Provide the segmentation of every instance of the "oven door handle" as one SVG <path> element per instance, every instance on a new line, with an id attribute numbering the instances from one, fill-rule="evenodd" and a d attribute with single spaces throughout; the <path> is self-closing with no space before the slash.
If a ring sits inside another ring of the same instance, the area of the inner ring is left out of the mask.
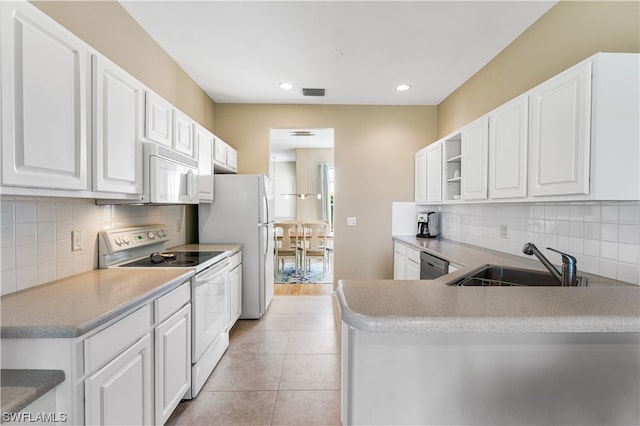
<path id="1" fill-rule="evenodd" d="M 228 258 L 204 271 L 201 272 L 195 276 L 196 280 L 196 287 L 200 285 L 205 283 L 206 281 L 224 271 L 230 265 L 230 261 Z"/>

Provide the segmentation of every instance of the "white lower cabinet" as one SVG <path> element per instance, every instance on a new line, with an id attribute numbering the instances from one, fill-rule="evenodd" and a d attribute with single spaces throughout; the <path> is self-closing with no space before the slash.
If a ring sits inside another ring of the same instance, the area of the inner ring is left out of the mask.
<path id="1" fill-rule="evenodd" d="M 416 250 L 398 242 L 394 242 L 394 280 L 420 280 L 420 251 Z"/>
<path id="2" fill-rule="evenodd" d="M 155 361 L 156 365 L 155 402 L 155 424 L 164 424 L 190 387 L 191 380 L 191 305 L 190 303 L 155 328 Z"/>
<path id="3" fill-rule="evenodd" d="M 231 257 L 231 262 L 229 275 L 230 287 L 230 319 L 229 330 L 236 322 L 242 312 L 242 253 L 238 252 Z"/>
<path id="4" fill-rule="evenodd" d="M 405 279 L 410 280 L 420 280 L 420 251 L 407 247 L 406 252 L 405 275 Z"/>
<path id="5" fill-rule="evenodd" d="M 394 280 L 404 280 L 406 275 L 406 251 L 407 247 L 403 244 L 394 241 Z"/>
<path id="6" fill-rule="evenodd" d="M 86 424 L 97 425 L 149 425 L 154 424 L 153 413 L 153 352 L 151 335 L 147 334 L 117 357 L 85 380 L 85 418 Z"/>

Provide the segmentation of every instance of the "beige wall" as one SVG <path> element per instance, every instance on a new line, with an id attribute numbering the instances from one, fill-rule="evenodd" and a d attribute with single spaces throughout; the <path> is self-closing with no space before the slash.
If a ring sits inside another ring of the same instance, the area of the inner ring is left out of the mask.
<path id="1" fill-rule="evenodd" d="M 443 101 L 439 106 L 439 137 L 443 137 L 489 111 L 597 52 L 640 52 L 640 1 L 619 2 L 611 1 L 561 1 L 544 15 L 475 75 Z"/>
<path id="2" fill-rule="evenodd" d="M 215 104 L 176 63 L 139 25 L 117 1 L 33 1 L 32 3 L 87 43 L 208 129 L 214 131 L 214 122 Z"/>
<path id="3" fill-rule="evenodd" d="M 391 205 L 392 201 L 412 201 L 414 197 L 414 153 L 436 138 L 437 110 L 431 106 L 339 106 L 216 104 L 216 130 L 219 137 L 233 142 L 238 152 L 240 173 L 269 173 L 269 128 L 335 128 L 334 160 L 336 181 L 335 196 L 335 278 L 392 278 Z M 346 216 L 357 216 L 357 227 L 346 227 Z"/>

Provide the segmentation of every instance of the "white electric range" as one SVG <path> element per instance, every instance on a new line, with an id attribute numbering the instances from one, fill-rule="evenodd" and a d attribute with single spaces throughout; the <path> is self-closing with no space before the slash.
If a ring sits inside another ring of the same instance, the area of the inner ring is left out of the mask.
<path id="1" fill-rule="evenodd" d="M 226 350 L 229 344 L 228 327 L 230 320 L 229 291 L 229 272 L 230 262 L 226 251 L 201 251 L 167 250 L 166 245 L 170 238 L 166 225 L 147 225 L 135 227 L 107 230 L 99 233 L 99 268 L 182 268 L 193 269 L 195 274 L 191 279 L 191 316 L 192 320 L 191 353 L 192 358 L 191 381 L 191 388 L 185 398 L 195 398 Z"/>

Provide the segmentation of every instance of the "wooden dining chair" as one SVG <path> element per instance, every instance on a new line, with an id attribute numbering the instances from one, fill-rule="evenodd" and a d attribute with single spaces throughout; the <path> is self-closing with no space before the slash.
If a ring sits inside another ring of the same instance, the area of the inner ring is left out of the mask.
<path id="1" fill-rule="evenodd" d="M 276 269 L 278 272 L 284 271 L 285 259 L 293 259 L 295 274 L 298 275 L 302 257 L 302 249 L 299 241 L 301 241 L 300 234 L 301 233 L 299 224 L 291 222 L 284 222 L 282 223 L 275 223 L 274 225 L 275 243 L 274 241 Z"/>
<path id="2" fill-rule="evenodd" d="M 327 272 L 328 258 L 327 243 L 328 225 L 323 222 L 308 222 L 302 224 L 303 246 L 303 273 L 306 274 L 306 272 L 310 270 L 311 264 L 311 260 L 316 259 L 321 259 L 323 263 L 323 268 L 322 277 Z"/>

